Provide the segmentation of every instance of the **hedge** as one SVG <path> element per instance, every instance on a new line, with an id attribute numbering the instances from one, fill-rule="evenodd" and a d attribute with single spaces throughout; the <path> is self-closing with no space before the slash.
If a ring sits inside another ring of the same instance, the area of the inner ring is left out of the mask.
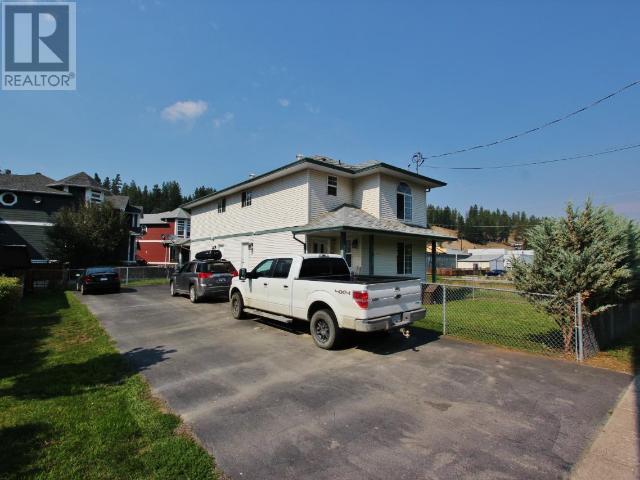
<path id="1" fill-rule="evenodd" d="M 19 279 L 14 277 L 8 277 L 0 276 L 0 316 L 12 311 L 20 300 L 22 296 L 22 285 Z"/>

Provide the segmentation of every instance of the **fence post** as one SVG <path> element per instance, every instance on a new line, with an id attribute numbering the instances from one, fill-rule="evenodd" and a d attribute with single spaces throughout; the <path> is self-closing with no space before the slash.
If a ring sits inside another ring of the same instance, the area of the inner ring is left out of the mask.
<path id="1" fill-rule="evenodd" d="M 128 285 L 129 275 L 129 268 L 127 267 L 124 269 L 126 270 L 126 274 L 125 285 Z"/>
<path id="2" fill-rule="evenodd" d="M 581 362 L 584 360 L 583 337 L 583 327 L 582 310 L 581 293 L 576 294 L 576 323 L 577 327 L 578 361 Z"/>
<path id="3" fill-rule="evenodd" d="M 443 293 L 442 307 L 443 327 L 443 335 L 447 335 L 447 329 L 446 308 L 446 285 L 442 285 Z"/>

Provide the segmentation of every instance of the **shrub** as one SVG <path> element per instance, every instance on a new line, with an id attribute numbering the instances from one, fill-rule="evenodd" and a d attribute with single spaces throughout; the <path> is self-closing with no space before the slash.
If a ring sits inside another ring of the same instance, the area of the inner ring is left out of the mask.
<path id="1" fill-rule="evenodd" d="M 20 300 L 22 296 L 22 285 L 19 279 L 14 277 L 8 277 L 0 276 L 0 315 L 3 315 L 12 311 Z"/>

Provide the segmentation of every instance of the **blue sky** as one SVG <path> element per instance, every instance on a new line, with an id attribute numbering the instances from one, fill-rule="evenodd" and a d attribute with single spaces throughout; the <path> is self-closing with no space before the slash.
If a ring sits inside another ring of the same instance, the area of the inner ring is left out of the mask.
<path id="1" fill-rule="evenodd" d="M 416 150 L 427 155 L 494 140 L 565 114 L 640 77 L 640 28 L 640 1 L 433 2 L 419 1 L 170 1 L 77 1 L 77 92 L 0 92 L 0 166 L 21 174 L 39 171 L 57 179 L 80 170 L 150 184 L 177 179 L 186 193 L 203 184 L 221 188 L 294 160 L 296 154 L 320 154 L 355 163 L 373 158 L 404 167 Z M 545 215 L 561 214 L 565 201 L 582 202 L 588 195 L 633 218 L 640 218 L 640 149 L 544 167 L 459 172 L 422 167 L 421 173 L 446 181 L 448 186 L 431 192 L 429 202 L 463 208 L 473 204 Z M 480 151 L 432 160 L 433 164 L 453 166 L 489 165 L 550 159 L 640 142 L 640 85 L 568 121 L 516 141 Z"/>

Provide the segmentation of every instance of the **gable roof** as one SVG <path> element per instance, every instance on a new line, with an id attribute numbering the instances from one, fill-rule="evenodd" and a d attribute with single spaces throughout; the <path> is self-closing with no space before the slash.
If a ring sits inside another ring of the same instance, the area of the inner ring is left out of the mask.
<path id="1" fill-rule="evenodd" d="M 444 241 L 455 240 L 455 238 L 448 235 L 444 235 L 423 227 L 408 225 L 397 220 L 389 219 L 380 219 L 353 205 L 344 204 L 334 210 L 321 215 L 304 226 L 294 227 L 291 230 L 295 232 L 302 233 L 325 231 L 346 230 L 365 231 L 374 233 L 389 234 L 395 234 L 418 237 L 426 237 L 431 239 Z"/>
<path id="2" fill-rule="evenodd" d="M 54 180 L 46 176 L 39 173 L 22 175 L 6 174 L 0 174 L 0 190 L 20 192 L 29 192 L 65 196 L 72 196 L 69 193 L 48 187 Z"/>
<path id="3" fill-rule="evenodd" d="M 299 158 L 295 161 L 278 168 L 223 189 L 195 200 L 186 203 L 180 206 L 187 209 L 204 204 L 222 197 L 240 188 L 246 188 L 263 183 L 284 174 L 283 172 L 287 170 L 297 171 L 309 166 L 314 166 L 359 177 L 379 171 L 391 172 L 402 177 L 423 183 L 432 188 L 446 186 L 445 182 L 428 177 L 382 162 L 374 160 L 358 164 L 349 164 L 323 156 L 308 156 Z"/>
<path id="4" fill-rule="evenodd" d="M 118 209 L 122 211 L 125 211 L 129 203 L 129 197 L 121 195 L 106 195 L 104 198 L 106 202 L 110 204 L 114 208 Z"/>
<path id="5" fill-rule="evenodd" d="M 160 224 L 167 223 L 167 220 L 176 219 L 189 219 L 191 214 L 179 207 L 173 210 L 152 214 L 144 214 L 140 221 L 141 224 Z"/>
<path id="6" fill-rule="evenodd" d="M 90 176 L 85 172 L 80 172 L 64 178 L 58 181 L 53 181 L 48 185 L 51 187 L 56 187 L 71 186 L 89 188 L 102 191 L 106 190 L 94 178 Z"/>

